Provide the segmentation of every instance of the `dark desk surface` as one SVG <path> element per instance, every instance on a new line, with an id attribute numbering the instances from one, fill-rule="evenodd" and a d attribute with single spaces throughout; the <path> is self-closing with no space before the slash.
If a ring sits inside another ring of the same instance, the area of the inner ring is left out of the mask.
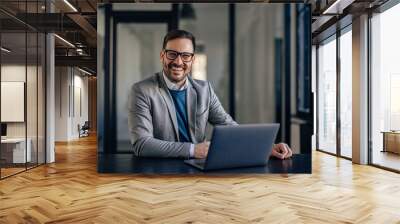
<path id="1" fill-rule="evenodd" d="M 275 158 L 271 158 L 266 166 L 228 169 L 204 172 L 184 163 L 182 159 L 149 158 L 136 157 L 131 154 L 98 154 L 98 166 L 97 168 L 99 173 L 130 173 L 153 174 L 223 174 L 268 173 L 311 173 L 311 154 L 295 154 L 291 159 L 282 160 Z"/>

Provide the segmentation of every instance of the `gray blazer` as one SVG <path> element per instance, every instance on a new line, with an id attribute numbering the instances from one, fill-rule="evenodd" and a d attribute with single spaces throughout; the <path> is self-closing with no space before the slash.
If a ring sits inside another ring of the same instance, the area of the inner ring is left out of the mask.
<path id="1" fill-rule="evenodd" d="M 131 89 L 129 96 L 128 107 L 129 113 L 128 118 L 131 141 L 135 155 L 147 157 L 174 157 L 189 158 L 191 143 L 179 142 L 179 138 L 178 127 L 174 103 L 161 73 L 157 73 L 151 77 L 134 84 Z M 230 115 L 226 113 L 208 81 L 195 80 L 188 76 L 187 101 L 188 124 L 191 140 L 195 143 L 199 143 L 205 141 L 206 127 L 208 121 L 213 125 L 237 125 Z"/>

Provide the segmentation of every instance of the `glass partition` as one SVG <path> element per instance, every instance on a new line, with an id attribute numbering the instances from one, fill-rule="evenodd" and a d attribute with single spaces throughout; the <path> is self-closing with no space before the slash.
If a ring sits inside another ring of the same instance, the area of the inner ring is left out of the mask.
<path id="1" fill-rule="evenodd" d="M 341 156 L 352 158 L 352 36 L 351 27 L 350 25 L 339 38 L 340 44 L 340 104 L 340 148 Z"/>
<path id="2" fill-rule="evenodd" d="M 399 42 L 400 36 L 400 30 L 395 28 L 400 20 L 400 3 L 379 14 L 374 14 L 371 20 L 371 69 L 372 67 L 371 76 L 370 120 L 371 122 L 370 129 L 372 145 L 371 155 L 372 163 L 376 165 L 386 167 L 391 169 L 400 170 L 400 102 L 399 98 L 400 92 L 400 64 L 398 60 L 398 55 L 400 51 L 400 46 Z"/>
<path id="3" fill-rule="evenodd" d="M 318 141 L 317 149 L 336 154 L 337 143 L 336 132 L 337 134 L 336 111 L 336 98 L 337 94 L 336 85 L 337 80 L 336 63 L 336 36 L 333 36 L 324 43 L 320 44 L 318 50 L 318 99 Z"/>
<path id="4" fill-rule="evenodd" d="M 35 28 L 10 16 L 0 12 L 0 39 L 1 55 L 0 59 L 1 103 L 1 132 L 2 134 L 0 148 L 0 179 L 26 170 L 35 167 L 39 164 L 45 163 L 45 64 L 46 57 L 45 46 L 46 43 L 45 35 Z M 17 16 L 23 16 L 27 13 L 40 13 L 44 12 L 43 6 L 45 1 L 36 1 L 32 2 L 20 1 L 9 1 L 0 3 L 0 7 L 16 10 Z"/>
<path id="5" fill-rule="evenodd" d="M 1 119 L 2 127 L 1 152 L 1 175 L 4 177 L 26 170 L 26 162 L 31 162 L 31 152 L 27 143 L 26 135 L 27 131 L 25 98 L 26 99 L 26 82 L 27 68 L 26 63 L 27 57 L 26 32 L 10 32 L 1 34 L 1 80 Z"/>

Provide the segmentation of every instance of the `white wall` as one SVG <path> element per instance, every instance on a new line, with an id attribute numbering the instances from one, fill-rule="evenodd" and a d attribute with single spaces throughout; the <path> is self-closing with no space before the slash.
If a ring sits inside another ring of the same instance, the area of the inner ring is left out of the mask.
<path id="1" fill-rule="evenodd" d="M 83 125 L 88 119 L 88 78 L 81 72 L 78 69 L 70 67 L 56 67 L 55 72 L 56 73 L 55 84 L 55 141 L 67 141 L 79 138 L 78 137 L 78 124 Z M 81 105 L 82 112 L 79 111 L 79 105 Z"/>

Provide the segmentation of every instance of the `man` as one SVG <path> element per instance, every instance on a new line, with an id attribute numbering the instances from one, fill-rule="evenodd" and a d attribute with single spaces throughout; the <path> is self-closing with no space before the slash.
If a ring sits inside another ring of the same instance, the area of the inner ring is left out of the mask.
<path id="1" fill-rule="evenodd" d="M 207 121 L 213 125 L 237 125 L 230 115 L 226 113 L 208 81 L 194 80 L 189 76 L 195 56 L 195 38 L 191 33 L 181 30 L 173 30 L 165 35 L 163 43 L 163 48 L 160 53 L 160 60 L 163 70 L 153 76 L 133 85 L 129 97 L 129 111 L 128 120 L 134 153 L 138 156 L 156 157 L 205 158 L 208 152 L 209 142 L 205 141 Z M 284 143 L 273 145 L 272 155 L 282 159 L 292 156 L 292 150 Z"/>

